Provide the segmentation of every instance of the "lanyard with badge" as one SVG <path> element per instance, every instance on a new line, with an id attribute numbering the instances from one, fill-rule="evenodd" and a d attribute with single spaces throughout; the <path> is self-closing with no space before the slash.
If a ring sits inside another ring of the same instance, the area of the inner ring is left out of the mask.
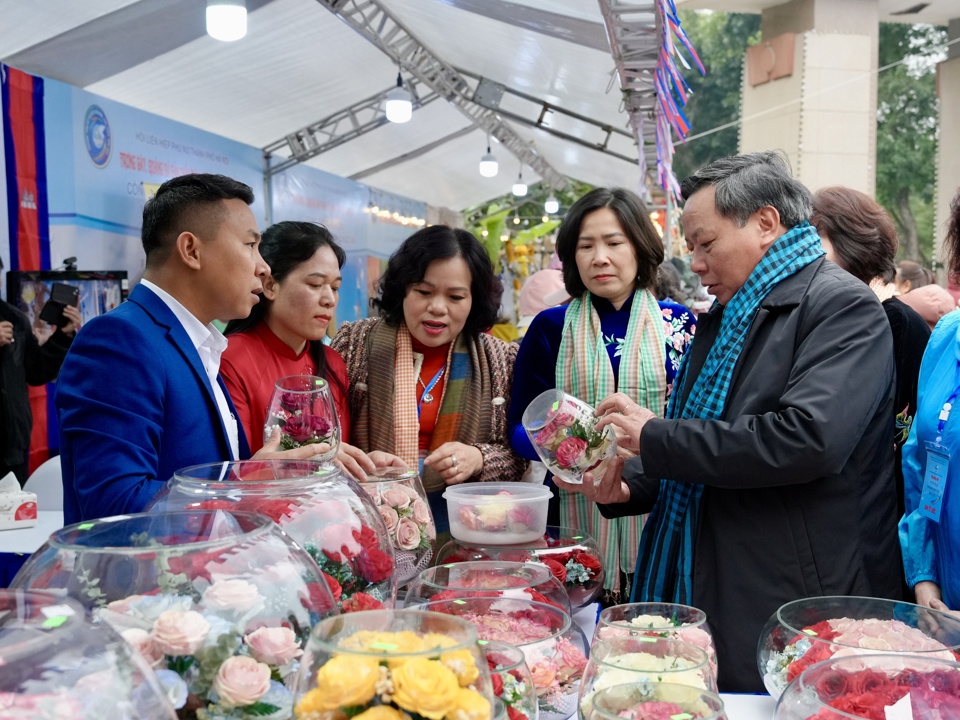
<path id="1" fill-rule="evenodd" d="M 943 432 L 960 392 L 959 386 L 944 403 L 938 417 L 937 436 L 935 442 L 925 441 L 927 453 L 926 466 L 918 509 L 921 515 L 939 523 L 941 514 L 944 489 L 950 458 L 950 453 L 947 447 L 941 444 Z"/>
<path id="2" fill-rule="evenodd" d="M 424 386 L 424 390 L 420 400 L 417 404 L 417 415 L 419 421 L 421 414 L 421 408 L 423 403 L 433 403 L 434 397 L 431 392 L 438 382 L 444 373 L 445 367 L 442 367 L 430 381 L 429 383 Z M 420 476 L 422 477 L 424 473 L 424 458 L 421 457 L 418 463 Z"/>

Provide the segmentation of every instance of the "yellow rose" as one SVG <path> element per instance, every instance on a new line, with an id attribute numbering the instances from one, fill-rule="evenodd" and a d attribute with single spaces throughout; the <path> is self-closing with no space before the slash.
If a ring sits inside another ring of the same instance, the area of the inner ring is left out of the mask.
<path id="1" fill-rule="evenodd" d="M 354 716 L 353 720 L 411 720 L 409 715 L 396 709 L 391 706 L 385 705 L 379 705 L 366 710 L 358 715 Z"/>
<path id="2" fill-rule="evenodd" d="M 457 645 L 457 641 L 448 636 L 437 633 L 427 633 L 422 638 L 422 642 L 424 649 L 447 648 Z"/>
<path id="3" fill-rule="evenodd" d="M 392 675 L 394 686 L 393 701 L 404 709 L 421 715 L 432 720 L 442 720 L 447 713 L 460 689 L 456 675 L 441 663 L 423 658 L 413 658 L 393 670 Z"/>
<path id="4" fill-rule="evenodd" d="M 448 711 L 447 720 L 490 720 L 492 715 L 490 702 L 479 693 L 471 689 L 461 689 L 457 694 L 452 705 Z"/>
<path id="5" fill-rule="evenodd" d="M 341 641 L 338 645 L 344 649 L 359 650 L 390 655 L 416 653 L 426 649 L 420 637 L 414 631 L 386 632 L 365 631 L 359 631 Z"/>
<path id="6" fill-rule="evenodd" d="M 465 687 L 474 682 L 479 677 L 479 671 L 476 665 L 473 655 L 466 649 L 459 650 L 442 654 L 440 659 L 443 664 L 455 673 L 460 686 Z"/>
<path id="7" fill-rule="evenodd" d="M 318 689 L 314 688 L 305 694 L 295 708 L 295 715 L 298 720 L 347 720 L 346 714 L 338 710 L 333 711 L 322 709 L 321 702 L 323 699 L 323 693 Z"/>
<path id="8" fill-rule="evenodd" d="M 332 658 L 321 667 L 317 674 L 317 690 L 323 696 L 316 701 L 319 710 L 338 710 L 345 707 L 363 705 L 374 698 L 376 684 L 380 676 L 379 663 L 376 659 L 339 655 Z"/>

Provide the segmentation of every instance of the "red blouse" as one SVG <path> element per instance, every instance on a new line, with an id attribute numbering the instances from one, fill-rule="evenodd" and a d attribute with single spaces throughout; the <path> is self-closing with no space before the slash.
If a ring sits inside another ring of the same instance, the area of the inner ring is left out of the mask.
<path id="1" fill-rule="evenodd" d="M 261 322 L 253 330 L 228 335 L 228 346 L 221 358 L 220 371 L 238 414 L 238 421 L 246 434 L 252 454 L 263 447 L 263 431 L 268 407 L 276 381 L 283 376 L 315 373 L 316 369 L 308 347 L 298 354 L 271 331 L 265 322 Z M 328 377 L 340 423 L 342 441 L 349 442 L 351 424 L 347 394 L 347 371 L 342 357 L 330 347 L 324 346 Z"/>

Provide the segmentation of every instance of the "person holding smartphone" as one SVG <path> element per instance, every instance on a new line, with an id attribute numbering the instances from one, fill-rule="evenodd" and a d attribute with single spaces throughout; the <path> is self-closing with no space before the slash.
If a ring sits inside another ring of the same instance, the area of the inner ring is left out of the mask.
<path id="1" fill-rule="evenodd" d="M 27 315 L 9 303 L 0 300 L 0 479 L 12 471 L 23 486 L 28 478 L 28 454 L 33 421 L 28 395 L 28 385 L 38 386 L 55 380 L 77 330 L 82 323 L 79 309 L 75 306 L 63 306 L 64 323 L 41 341 L 35 336 Z M 0 272 L 4 269 L 0 259 Z"/>

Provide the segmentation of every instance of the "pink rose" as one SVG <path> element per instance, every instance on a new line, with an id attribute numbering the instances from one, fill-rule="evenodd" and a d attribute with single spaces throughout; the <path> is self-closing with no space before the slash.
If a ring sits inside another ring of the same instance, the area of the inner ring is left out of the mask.
<path id="1" fill-rule="evenodd" d="M 556 459 L 558 464 L 564 468 L 570 468 L 578 464 L 584 459 L 587 448 L 587 442 L 581 438 L 573 437 L 569 437 L 562 441 L 556 451 Z"/>
<path id="2" fill-rule="evenodd" d="M 377 508 L 388 530 L 393 531 L 396 527 L 399 521 L 399 517 L 397 511 L 391 507 L 386 505 L 382 505 Z"/>
<path id="3" fill-rule="evenodd" d="M 514 505 L 508 512 L 507 516 L 508 522 L 508 529 L 514 532 L 521 532 L 527 529 L 535 527 L 539 524 L 540 515 L 534 508 L 528 505 Z"/>
<path id="4" fill-rule="evenodd" d="M 546 427 L 538 432 L 534 437 L 534 442 L 537 446 L 544 447 L 548 447 L 552 445 L 556 438 L 558 433 L 558 429 L 551 427 Z"/>
<path id="5" fill-rule="evenodd" d="M 476 515 L 472 506 L 460 506 L 458 513 L 458 518 L 461 524 L 468 530 L 478 530 L 480 526 Z"/>
<path id="6" fill-rule="evenodd" d="M 139 628 L 130 628 L 121 633 L 123 639 L 135 649 L 147 662 L 151 668 L 158 668 L 163 662 L 164 658 L 164 654 L 157 645 L 153 638 L 146 631 Z"/>
<path id="7" fill-rule="evenodd" d="M 420 529 L 416 522 L 409 518 L 404 518 L 399 521 L 396 530 L 396 537 L 397 545 L 402 549 L 410 551 L 415 550 L 420 544 L 421 536 Z"/>
<path id="8" fill-rule="evenodd" d="M 213 682 L 213 689 L 219 697 L 219 705 L 229 708 L 248 706 L 257 702 L 270 689 L 271 670 L 269 666 L 247 656 L 234 656 L 227 659 L 221 666 Z"/>
<path id="9" fill-rule="evenodd" d="M 207 608 L 219 611 L 236 611 L 242 613 L 254 608 L 262 599 L 256 586 L 244 579 L 230 578 L 216 581 L 203 592 L 202 599 Z"/>
<path id="10" fill-rule="evenodd" d="M 554 661 L 550 659 L 542 659 L 534 664 L 530 669 L 534 684 L 538 692 L 551 688 L 556 681 L 558 667 Z"/>
<path id="11" fill-rule="evenodd" d="M 432 519 L 429 507 L 423 500 L 418 498 L 419 499 L 414 500 L 412 508 L 414 520 L 421 525 L 425 525 L 430 522 Z"/>
<path id="12" fill-rule="evenodd" d="M 249 647 L 252 657 L 263 663 L 280 666 L 288 663 L 302 654 L 295 634 L 289 627 L 262 627 L 244 637 L 244 641 Z"/>
<path id="13" fill-rule="evenodd" d="M 410 506 L 412 499 L 406 492 L 398 488 L 390 488 L 383 493 L 383 498 L 386 503 L 397 510 L 403 510 Z"/>
<path id="14" fill-rule="evenodd" d="M 169 610 L 160 614 L 153 626 L 150 634 L 157 646 L 165 655 L 174 656 L 180 656 L 193 655 L 203 644 L 210 630 L 210 625 L 202 615 L 195 611 L 185 611 Z"/>
<path id="15" fill-rule="evenodd" d="M 563 637 L 557 640 L 557 650 L 562 663 L 576 674 L 578 674 L 584 670 L 587 664 L 587 660 L 583 652 L 571 642 Z"/>

